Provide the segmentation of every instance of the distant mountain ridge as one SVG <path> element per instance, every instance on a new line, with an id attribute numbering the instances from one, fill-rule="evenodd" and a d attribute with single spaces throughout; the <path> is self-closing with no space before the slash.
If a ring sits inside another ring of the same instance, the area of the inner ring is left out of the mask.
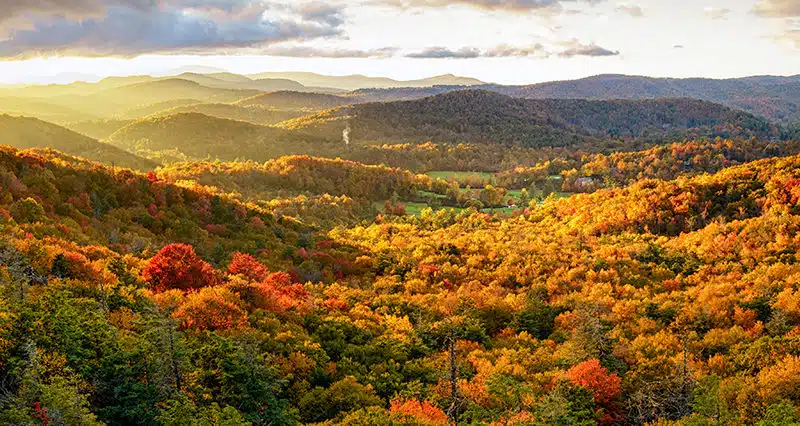
<path id="1" fill-rule="evenodd" d="M 774 76 L 759 76 L 721 80 L 701 78 L 675 79 L 620 75 L 600 75 L 577 80 L 551 82 L 521 86 L 509 86 L 491 85 L 480 87 L 511 96 L 532 99 L 554 98 L 563 99 L 648 99 L 684 97 L 710 101 L 765 117 L 775 121 L 788 121 L 800 119 L 800 75 L 786 77 Z"/>
<path id="2" fill-rule="evenodd" d="M 722 80 L 696 78 L 690 79 L 657 78 L 607 74 L 576 80 L 514 86 L 487 84 L 475 79 L 446 75 L 419 80 L 401 81 L 380 77 L 352 76 L 328 76 L 311 73 L 264 73 L 247 76 L 216 69 L 196 69 L 207 73 L 187 71 L 177 75 L 156 77 L 144 76 L 109 77 L 94 83 L 77 82 L 73 84 L 0 88 L 0 112 L 36 117 L 64 125 L 80 122 L 104 120 L 137 119 L 175 107 L 203 103 L 237 103 L 244 106 L 257 106 L 268 109 L 312 112 L 352 104 L 419 99 L 466 89 L 481 89 L 517 98 L 536 99 L 638 100 L 672 98 L 690 98 L 713 102 L 761 116 L 782 124 L 800 122 L 800 76 L 759 76 Z M 273 124 L 279 116 L 259 118 L 247 113 L 217 106 L 186 108 L 176 112 L 200 112 L 227 118 L 242 119 L 259 124 Z"/>
<path id="3" fill-rule="evenodd" d="M 309 87 L 327 87 L 349 91 L 368 88 L 426 87 L 441 85 L 474 86 L 488 84 L 477 79 L 447 74 L 423 79 L 402 81 L 384 77 L 370 77 L 362 75 L 333 76 L 303 72 L 264 72 L 266 73 L 251 74 L 250 77 L 257 78 L 281 78 L 293 80 Z"/>

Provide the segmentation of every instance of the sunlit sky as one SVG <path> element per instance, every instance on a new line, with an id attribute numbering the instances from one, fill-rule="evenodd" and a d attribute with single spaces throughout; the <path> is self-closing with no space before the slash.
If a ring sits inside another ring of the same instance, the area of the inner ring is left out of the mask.
<path id="1" fill-rule="evenodd" d="M 707 77 L 720 78 L 767 74 L 791 75 L 800 73 L 800 0 L 635 0 L 620 2 L 605 0 L 357 0 L 351 1 L 193 0 L 2 0 L 0 19 L 0 83 L 68 81 L 118 75 L 157 73 L 188 65 L 210 66 L 244 74 L 268 71 L 311 71 L 333 75 L 360 74 L 408 79 L 451 73 L 499 83 L 531 83 L 613 73 L 674 77 Z"/>

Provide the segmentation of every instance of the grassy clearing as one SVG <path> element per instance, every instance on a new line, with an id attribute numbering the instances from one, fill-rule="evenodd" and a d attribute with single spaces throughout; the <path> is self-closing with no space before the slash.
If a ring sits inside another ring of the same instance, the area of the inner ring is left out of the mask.
<path id="1" fill-rule="evenodd" d="M 432 178 L 437 178 L 447 180 L 455 180 L 469 178 L 483 179 L 486 180 L 490 179 L 493 175 L 492 173 L 480 172 L 470 172 L 448 171 L 430 171 L 432 172 L 425 173 Z"/>
<path id="2" fill-rule="evenodd" d="M 449 180 L 467 179 L 467 178 L 488 180 L 493 176 L 491 173 L 475 172 L 439 171 L 434 171 L 426 174 L 431 177 Z M 420 215 L 423 210 L 430 207 L 427 203 L 402 201 L 406 208 L 407 215 Z M 481 211 L 486 213 L 503 214 L 510 214 L 519 208 L 514 207 L 499 207 L 495 208 L 486 208 Z M 519 200 L 522 190 L 507 190 L 505 199 Z M 447 197 L 441 194 L 438 194 L 426 191 L 418 191 L 418 196 L 423 196 L 442 199 Z M 555 192 L 556 199 L 567 198 L 573 194 L 562 192 Z M 468 190 L 467 188 L 459 188 L 462 193 L 469 191 L 473 192 L 477 195 L 482 188 L 473 188 Z M 379 212 L 384 212 L 384 202 L 375 202 L 374 205 Z M 456 207 L 442 206 L 441 208 L 458 212 L 465 210 L 464 208 Z"/>

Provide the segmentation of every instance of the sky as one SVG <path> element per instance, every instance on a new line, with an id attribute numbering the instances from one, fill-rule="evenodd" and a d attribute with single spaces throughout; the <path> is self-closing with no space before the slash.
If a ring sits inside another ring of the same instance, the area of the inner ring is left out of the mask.
<path id="1" fill-rule="evenodd" d="M 359 74 L 411 79 L 450 73 L 503 84 L 519 84 L 571 79 L 606 73 L 667 77 L 696 77 L 727 78 L 754 75 L 800 75 L 800 0 L 476 0 L 0 0 L 0 83 L 49 82 L 99 78 L 112 75 L 157 74 L 179 67 L 203 65 L 240 73 L 275 71 L 309 71 L 334 75 Z"/>

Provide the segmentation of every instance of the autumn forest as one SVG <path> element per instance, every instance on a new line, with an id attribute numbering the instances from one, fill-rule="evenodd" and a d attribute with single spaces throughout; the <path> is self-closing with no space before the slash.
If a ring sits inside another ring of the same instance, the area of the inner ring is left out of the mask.
<path id="1" fill-rule="evenodd" d="M 340 87 L 319 87 L 273 76 L 220 73 L 185 73 L 164 77 L 112 77 L 92 83 L 0 87 L 0 401 L 0 425 L 537 425 L 768 426 L 800 424 L 800 115 L 800 78 L 708 80 L 705 93 L 692 82 L 650 79 L 651 94 L 639 91 L 639 77 L 601 76 L 589 80 L 507 87 L 449 76 L 407 87 L 375 87 L 343 79 Z M 312 84 L 336 84 L 319 76 Z"/>

